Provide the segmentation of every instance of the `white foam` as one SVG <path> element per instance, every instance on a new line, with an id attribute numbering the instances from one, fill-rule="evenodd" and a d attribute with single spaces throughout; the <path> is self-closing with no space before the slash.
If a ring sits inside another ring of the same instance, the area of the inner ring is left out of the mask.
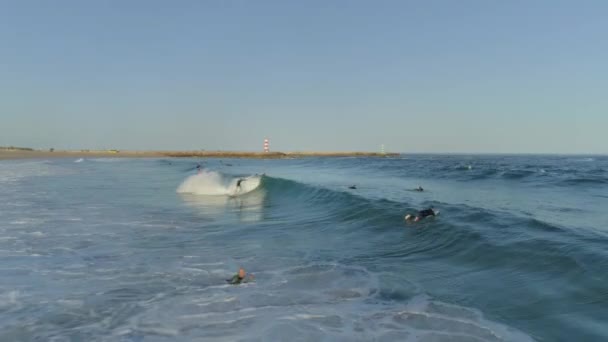
<path id="1" fill-rule="evenodd" d="M 256 189 L 260 184 L 261 180 L 261 176 L 253 176 L 242 178 L 240 191 L 237 187 L 238 178 L 226 179 L 219 173 L 214 171 L 204 170 L 202 172 L 188 177 L 188 178 L 181 183 L 177 190 L 178 193 L 187 193 L 199 195 L 231 195 L 243 195 Z"/>
<path id="2" fill-rule="evenodd" d="M 20 296 L 20 292 L 18 291 L 13 290 L 2 294 L 0 294 L 0 309 L 6 309 L 11 307 L 15 307 L 19 305 L 18 299 Z"/>
<path id="3" fill-rule="evenodd" d="M 45 221 L 44 220 L 33 218 L 25 218 L 16 220 L 10 222 L 10 224 L 15 225 L 20 225 L 39 224 Z"/>
<path id="4" fill-rule="evenodd" d="M 336 263 L 313 263 L 307 265 L 283 268 L 273 268 L 259 274 L 260 283 L 256 286 L 242 285 L 238 286 L 221 284 L 221 279 L 207 279 L 211 285 L 197 288 L 195 292 L 152 300 L 146 303 L 144 311 L 133 318 L 130 323 L 117 329 L 118 334 L 126 329 L 158 335 L 156 331 L 148 331 L 149 326 L 162 329 L 176 330 L 185 340 L 212 340 L 220 335 L 226 341 L 249 339 L 276 341 L 290 339 L 294 334 L 307 340 L 376 341 L 390 341 L 401 340 L 427 342 L 432 341 L 474 341 L 479 342 L 534 341 L 530 337 L 508 326 L 487 320 L 479 310 L 436 301 L 424 294 L 413 294 L 408 301 L 387 301 L 379 292 L 378 274 L 364 268 Z M 275 283 L 281 277 L 290 280 L 282 286 Z M 355 288 L 358 296 L 351 296 Z"/>
<path id="5" fill-rule="evenodd" d="M 70 170 L 43 160 L 32 160 L 30 161 L 21 161 L 6 163 L 0 163 L 0 183 L 10 183 L 17 182 L 24 178 L 40 176 L 61 175 L 65 175 L 74 173 Z"/>

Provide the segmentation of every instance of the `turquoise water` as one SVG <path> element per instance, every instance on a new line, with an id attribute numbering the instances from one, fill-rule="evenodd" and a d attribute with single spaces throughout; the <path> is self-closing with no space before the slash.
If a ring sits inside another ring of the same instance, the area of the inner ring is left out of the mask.
<path id="1" fill-rule="evenodd" d="M 408 156 L 381 159 L 349 158 L 265 160 L 123 159 L 0 161 L 0 341 L 277 341 L 286 340 L 309 341 L 608 341 L 608 158 L 580 156 Z M 407 225 L 402 216 L 431 205 L 441 211 L 440 216 Z M 257 277 L 255 282 L 233 287 L 224 282 L 241 266 Z M 236 179 L 246 177 L 242 190 L 236 193 Z M 203 163 L 205 170 L 197 175 L 196 162 Z M 411 191 L 421 184 L 426 192 Z"/>

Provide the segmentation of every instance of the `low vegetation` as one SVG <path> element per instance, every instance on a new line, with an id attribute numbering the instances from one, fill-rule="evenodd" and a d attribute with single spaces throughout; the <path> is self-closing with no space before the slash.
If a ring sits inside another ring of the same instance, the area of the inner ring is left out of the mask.
<path id="1" fill-rule="evenodd" d="M 11 151 L 33 151 L 33 149 L 31 148 L 24 147 L 6 146 L 0 146 L 0 150 Z"/>

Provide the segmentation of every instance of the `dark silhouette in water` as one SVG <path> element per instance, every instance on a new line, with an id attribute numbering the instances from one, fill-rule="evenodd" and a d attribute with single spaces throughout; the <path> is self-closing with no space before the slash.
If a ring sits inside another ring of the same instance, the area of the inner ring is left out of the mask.
<path id="1" fill-rule="evenodd" d="M 416 222 L 430 216 L 436 216 L 440 213 L 439 212 L 433 208 L 427 208 L 429 209 L 420 210 L 416 215 L 408 214 L 404 217 L 406 221 L 411 221 Z"/>
<path id="2" fill-rule="evenodd" d="M 236 192 L 240 192 L 242 190 L 241 185 L 242 182 L 246 180 L 242 178 L 238 180 L 236 186 Z"/>
<path id="3" fill-rule="evenodd" d="M 419 192 L 423 192 L 424 190 L 420 185 L 419 187 L 414 189 L 414 190 Z"/>
<path id="4" fill-rule="evenodd" d="M 353 185 L 348 188 L 350 189 L 357 189 L 356 185 Z"/>

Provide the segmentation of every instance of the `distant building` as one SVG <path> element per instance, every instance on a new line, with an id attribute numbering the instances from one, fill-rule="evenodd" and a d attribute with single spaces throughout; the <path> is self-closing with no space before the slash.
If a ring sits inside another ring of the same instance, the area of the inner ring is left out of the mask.
<path id="1" fill-rule="evenodd" d="M 270 152 L 269 151 L 269 139 L 267 138 L 265 139 L 264 140 L 263 151 L 266 153 Z"/>

